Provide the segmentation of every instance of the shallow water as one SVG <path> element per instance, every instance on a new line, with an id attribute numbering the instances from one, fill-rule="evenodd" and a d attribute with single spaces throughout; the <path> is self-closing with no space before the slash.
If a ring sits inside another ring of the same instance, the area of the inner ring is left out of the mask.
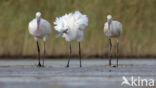
<path id="1" fill-rule="evenodd" d="M 67 61 L 65 60 L 46 60 L 45 65 L 47 65 L 43 68 L 36 67 L 37 60 L 24 60 L 20 59 L 22 60 L 0 60 L 0 88 L 53 88 L 103 88 L 147 88 L 145 87 L 139 87 L 121 86 L 122 80 L 123 82 L 122 76 L 128 77 L 135 76 L 133 77 L 151 78 L 155 80 L 156 80 L 156 60 L 152 59 L 142 60 L 141 59 L 137 60 L 133 59 L 129 60 L 120 60 L 119 63 L 120 64 L 118 68 L 110 67 L 107 65 L 109 61 L 105 60 L 83 60 L 83 66 L 81 69 L 79 66 L 79 61 L 77 60 L 72 60 L 69 68 L 65 68 Z M 156 86 L 152 87 L 148 87 L 151 88 L 155 88 Z M 115 61 L 112 62 L 115 63 Z"/>

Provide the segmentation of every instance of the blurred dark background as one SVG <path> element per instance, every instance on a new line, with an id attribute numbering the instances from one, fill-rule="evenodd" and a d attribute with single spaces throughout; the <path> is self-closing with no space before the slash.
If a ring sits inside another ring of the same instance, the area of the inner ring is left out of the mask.
<path id="1" fill-rule="evenodd" d="M 47 56 L 63 56 L 68 54 L 68 43 L 62 38 L 55 39 L 58 33 L 54 29 L 53 23 L 57 17 L 64 15 L 65 13 L 74 12 L 75 10 L 79 10 L 82 13 L 87 15 L 89 20 L 88 27 L 84 31 L 84 38 L 81 44 L 82 48 L 82 55 L 87 57 L 90 56 L 107 56 L 108 50 L 108 38 L 104 35 L 103 30 L 104 24 L 106 21 L 106 15 L 111 14 L 114 20 L 120 21 L 123 25 L 123 31 L 120 40 L 120 56 L 139 56 L 137 57 L 146 56 L 156 56 L 156 10 L 155 12 L 156 6 L 156 0 L 0 0 L 0 56 L 35 56 L 37 53 L 36 48 L 36 44 L 33 38 L 28 31 L 28 23 L 35 17 L 35 13 L 39 10 L 42 14 L 42 17 L 48 20 L 52 25 L 52 31 L 51 35 L 47 38 Z M 77 41 L 72 41 L 72 47 L 73 55 L 78 55 L 78 45 Z M 115 55 L 116 44 L 116 40 L 113 40 L 113 55 Z M 40 42 L 41 50 L 43 50 L 43 44 L 42 39 Z"/>

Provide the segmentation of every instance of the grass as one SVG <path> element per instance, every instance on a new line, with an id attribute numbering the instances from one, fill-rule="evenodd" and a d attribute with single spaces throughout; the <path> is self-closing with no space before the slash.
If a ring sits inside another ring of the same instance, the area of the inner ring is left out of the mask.
<path id="1" fill-rule="evenodd" d="M 89 19 L 89 23 L 88 27 L 84 30 L 84 38 L 81 44 L 82 48 L 82 52 L 84 56 L 97 55 L 101 56 L 108 53 L 108 38 L 104 35 L 103 30 L 104 22 L 106 22 L 106 17 L 108 14 L 112 14 L 114 20 L 119 20 L 123 25 L 123 30 L 122 35 L 120 41 L 120 55 L 125 56 L 147 56 L 147 55 L 151 56 L 156 55 L 156 24 L 156 10 L 155 12 L 156 4 L 155 6 L 156 0 L 142 0 L 140 3 L 140 0 L 96 0 L 93 1 L 89 0 L 15 0 L 17 1 L 11 0 L 1 0 L 0 3 L 0 47 L 1 45 L 0 52 L 0 56 L 7 55 L 17 56 L 20 55 L 36 55 L 36 44 L 32 36 L 28 32 L 28 22 L 34 18 L 35 12 L 40 11 L 43 13 L 42 17 L 48 20 L 52 25 L 52 33 L 49 37 L 47 41 L 47 55 L 51 56 L 55 55 L 64 55 L 68 53 L 68 45 L 63 38 L 56 39 L 55 37 L 57 34 L 53 27 L 54 27 L 53 23 L 55 20 L 55 18 L 64 15 L 65 13 L 74 12 L 76 9 L 87 15 Z M 73 54 L 78 55 L 78 44 L 75 40 L 72 43 L 72 48 Z M 113 55 L 115 55 L 115 44 L 116 42 L 114 38 L 113 43 Z M 41 42 L 41 50 L 43 45 Z"/>

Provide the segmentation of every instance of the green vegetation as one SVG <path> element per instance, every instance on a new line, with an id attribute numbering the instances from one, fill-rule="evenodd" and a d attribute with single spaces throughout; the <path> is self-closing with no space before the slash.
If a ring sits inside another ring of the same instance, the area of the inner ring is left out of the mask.
<path id="1" fill-rule="evenodd" d="M 89 19 L 89 23 L 88 27 L 84 30 L 84 39 L 81 44 L 82 48 L 82 53 L 84 56 L 95 55 L 106 55 L 108 52 L 108 38 L 104 35 L 103 30 L 104 22 L 106 22 L 106 17 L 108 14 L 112 14 L 114 20 L 119 20 L 123 25 L 123 30 L 122 35 L 120 41 L 120 55 L 125 56 L 132 56 L 130 55 L 137 56 L 156 55 L 156 14 L 156 0 L 0 0 L 0 47 L 1 45 L 0 51 L 0 55 L 34 55 L 37 53 L 36 48 L 36 44 L 32 36 L 28 32 L 28 22 L 34 18 L 37 11 L 42 11 L 42 17 L 48 20 L 52 25 L 52 33 L 47 40 L 47 55 L 53 56 L 53 55 L 57 56 L 58 55 L 64 55 L 68 53 L 68 43 L 62 38 L 57 39 L 54 37 L 58 34 L 54 29 L 53 23 L 55 20 L 55 18 L 64 15 L 65 13 L 74 12 L 76 9 L 87 15 Z M 72 48 L 73 54 L 78 54 L 78 44 L 75 40 L 72 43 Z M 113 42 L 113 55 L 115 55 L 115 39 Z M 41 41 L 41 51 L 43 46 L 42 47 L 43 43 Z"/>

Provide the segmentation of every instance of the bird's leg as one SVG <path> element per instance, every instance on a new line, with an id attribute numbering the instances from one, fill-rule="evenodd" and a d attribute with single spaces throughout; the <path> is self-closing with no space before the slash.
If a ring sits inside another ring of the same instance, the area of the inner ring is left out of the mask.
<path id="1" fill-rule="evenodd" d="M 81 62 L 81 53 L 80 42 L 79 43 L 79 55 L 80 63 L 80 67 L 82 67 Z"/>
<path id="2" fill-rule="evenodd" d="M 109 37 L 109 66 L 111 66 L 111 50 L 112 46 L 111 39 Z"/>
<path id="3" fill-rule="evenodd" d="M 71 55 L 71 42 L 69 42 L 69 53 L 68 62 L 66 67 L 70 67 L 69 66 Z"/>
<path id="4" fill-rule="evenodd" d="M 119 45 L 119 41 L 117 40 L 116 52 L 117 62 L 117 68 L 118 66 L 118 55 Z"/>
<path id="5" fill-rule="evenodd" d="M 38 67 L 41 67 L 40 58 L 40 50 L 39 45 L 37 40 L 37 44 L 38 54 L 38 58 L 39 62 L 38 63 Z"/>
<path id="6" fill-rule="evenodd" d="M 44 68 L 44 61 L 46 57 L 46 42 L 44 40 L 44 46 L 43 59 L 43 65 L 42 65 Z"/>

